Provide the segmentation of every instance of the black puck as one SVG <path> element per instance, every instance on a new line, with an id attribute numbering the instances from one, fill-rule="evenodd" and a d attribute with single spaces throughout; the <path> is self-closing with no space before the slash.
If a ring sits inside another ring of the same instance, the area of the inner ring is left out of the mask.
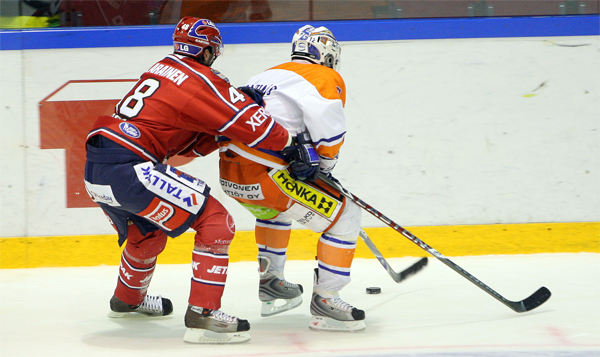
<path id="1" fill-rule="evenodd" d="M 366 293 L 369 294 L 380 294 L 381 292 L 381 288 L 379 287 L 367 287 L 366 289 Z"/>

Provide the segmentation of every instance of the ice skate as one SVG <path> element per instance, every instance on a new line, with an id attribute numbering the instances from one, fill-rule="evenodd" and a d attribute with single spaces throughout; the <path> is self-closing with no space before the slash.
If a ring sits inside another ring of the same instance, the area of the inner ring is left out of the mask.
<path id="1" fill-rule="evenodd" d="M 119 299 L 115 296 L 112 297 L 110 301 L 110 307 L 111 311 L 107 316 L 113 318 L 136 317 L 153 317 L 166 316 L 172 314 L 173 308 L 171 301 L 169 299 L 158 296 L 154 296 L 146 295 L 142 303 L 136 306 L 127 304 Z"/>
<path id="2" fill-rule="evenodd" d="M 275 315 L 295 308 L 301 305 L 303 289 L 302 285 L 291 283 L 283 279 L 280 279 L 272 275 L 270 278 L 265 278 L 260 280 L 259 289 L 259 298 L 262 303 L 261 312 L 261 316 L 266 317 Z"/>
<path id="3" fill-rule="evenodd" d="M 205 309 L 191 305 L 188 306 L 185 317 L 185 324 L 187 330 L 184 336 L 184 341 L 191 343 L 208 344 L 224 344 L 239 343 L 247 341 L 251 338 L 249 333 L 250 325 L 248 321 L 228 315 L 219 310 L 215 310 Z"/>
<path id="4" fill-rule="evenodd" d="M 272 316 L 283 312 L 288 311 L 301 305 L 302 299 L 303 287 L 299 284 L 291 283 L 282 278 L 278 278 L 269 268 L 271 267 L 271 261 L 268 257 L 262 256 L 258 256 L 260 280 L 259 285 L 259 298 L 262 303 L 261 310 L 261 316 L 264 317 Z"/>
<path id="5" fill-rule="evenodd" d="M 364 324 L 365 315 L 364 311 L 360 310 L 345 302 L 338 296 L 327 298 L 320 296 L 317 292 L 313 292 L 310 308 L 311 314 L 313 315 L 309 324 L 309 328 L 315 330 L 336 331 L 357 332 L 365 329 L 365 322 Z M 318 270 L 315 268 L 315 282 L 318 278 Z"/>

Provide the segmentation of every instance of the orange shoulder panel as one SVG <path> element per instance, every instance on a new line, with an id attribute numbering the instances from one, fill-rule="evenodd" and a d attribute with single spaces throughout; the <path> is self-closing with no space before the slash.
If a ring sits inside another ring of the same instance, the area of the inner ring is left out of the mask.
<path id="1" fill-rule="evenodd" d="M 325 66 L 305 63 L 288 62 L 272 68 L 270 69 L 281 69 L 291 71 L 301 76 L 316 87 L 320 94 L 327 99 L 340 99 L 345 107 L 346 93 L 345 84 L 340 74 L 336 71 Z"/>

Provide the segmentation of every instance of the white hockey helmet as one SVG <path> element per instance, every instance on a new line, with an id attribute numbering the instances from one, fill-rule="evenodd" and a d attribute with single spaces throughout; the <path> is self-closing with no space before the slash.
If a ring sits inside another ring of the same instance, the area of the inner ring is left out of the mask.
<path id="1" fill-rule="evenodd" d="M 339 44 L 330 30 L 322 26 L 315 28 L 309 25 L 305 25 L 296 32 L 292 40 L 292 48 L 291 59 L 302 59 L 337 70 L 339 66 L 341 51 Z"/>

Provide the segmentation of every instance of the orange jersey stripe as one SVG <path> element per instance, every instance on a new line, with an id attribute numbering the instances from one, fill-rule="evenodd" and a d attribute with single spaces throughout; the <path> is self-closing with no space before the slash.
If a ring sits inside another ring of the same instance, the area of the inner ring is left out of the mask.
<path id="1" fill-rule="evenodd" d="M 256 242 L 260 245 L 266 245 L 269 247 L 278 249 L 287 248 L 289 242 L 291 231 L 291 225 L 289 230 L 281 230 L 258 226 L 256 226 L 255 229 Z"/>
<path id="2" fill-rule="evenodd" d="M 325 264 L 345 268 L 350 268 L 354 257 L 355 249 L 356 248 L 346 249 L 332 246 L 319 241 L 317 251 L 318 249 L 318 259 Z"/>
<path id="3" fill-rule="evenodd" d="M 316 149 L 318 154 L 324 157 L 330 158 L 333 159 L 337 156 L 340 150 L 340 149 L 344 142 L 342 141 L 335 145 L 331 146 L 319 145 Z"/>
<path id="4" fill-rule="evenodd" d="M 314 65 L 307 66 L 306 64 L 293 62 L 288 62 L 272 68 L 270 69 L 281 69 L 291 71 L 303 77 L 307 81 L 314 85 L 322 96 L 327 99 L 340 99 L 345 107 L 346 95 L 345 83 L 339 73 L 332 69 L 321 65 Z M 335 86 L 331 86 L 330 83 L 333 79 Z"/>

